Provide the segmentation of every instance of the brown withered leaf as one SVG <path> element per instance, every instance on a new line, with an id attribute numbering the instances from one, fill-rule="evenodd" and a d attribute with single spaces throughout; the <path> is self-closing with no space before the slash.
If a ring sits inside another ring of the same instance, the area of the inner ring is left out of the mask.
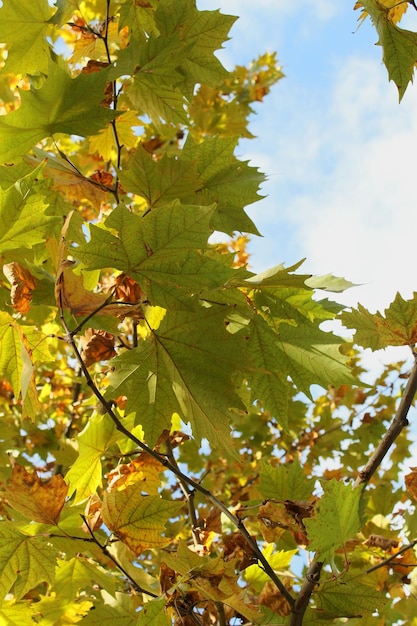
<path id="1" fill-rule="evenodd" d="M 115 297 L 119 300 L 133 304 L 143 302 L 146 298 L 146 296 L 139 284 L 126 274 L 123 273 L 116 277 L 115 284 Z"/>
<path id="2" fill-rule="evenodd" d="M 232 560 L 236 560 L 237 567 L 241 571 L 258 562 L 258 558 L 247 541 L 245 537 L 243 537 L 241 533 L 236 532 L 228 535 L 224 538 L 224 556 L 226 561 Z"/>
<path id="3" fill-rule="evenodd" d="M 87 368 L 94 363 L 101 361 L 109 360 L 117 354 L 114 345 L 114 336 L 107 332 L 90 328 L 86 330 L 86 331 L 82 339 L 83 348 L 82 357 Z"/>
<path id="4" fill-rule="evenodd" d="M 282 617 L 289 615 L 291 612 L 291 608 L 288 602 L 285 597 L 281 594 L 272 581 L 268 581 L 264 586 L 260 594 L 259 599 L 259 603 L 266 606 L 276 613 Z M 289 586 L 289 591 L 291 588 Z"/>
<path id="5" fill-rule="evenodd" d="M 67 251 L 66 236 L 73 211 L 67 217 L 61 232 L 61 239 L 57 259 L 57 264 L 55 288 L 55 297 L 58 308 L 69 309 L 72 314 L 76 316 L 87 316 L 96 312 L 101 315 L 119 317 L 119 318 L 141 316 L 140 304 L 136 305 L 120 305 L 116 303 L 108 302 L 109 298 L 107 294 L 92 292 L 85 289 L 84 284 L 83 277 L 74 273 L 72 269 L 74 263 L 66 259 Z"/>
<path id="6" fill-rule="evenodd" d="M 404 552 L 400 555 L 394 560 L 389 563 L 389 567 L 394 571 L 401 576 L 401 579 L 404 584 L 408 584 L 411 582 L 409 577 L 413 570 L 416 566 L 417 562 L 417 558 L 412 547 Z"/>
<path id="7" fill-rule="evenodd" d="M 290 531 L 298 545 L 308 545 L 303 519 L 311 516 L 314 509 L 314 502 L 285 500 L 286 501 L 273 501 L 271 500 L 261 505 L 257 517 L 262 522 L 261 527 L 261 531 L 266 541 L 277 541 L 281 536 L 285 530 Z"/>
<path id="8" fill-rule="evenodd" d="M 412 497 L 413 499 L 417 501 L 417 467 L 411 467 L 411 473 L 407 474 L 405 477 L 405 485 L 408 492 Z"/>
<path id="9" fill-rule="evenodd" d="M 363 543 L 369 547 L 376 547 L 380 548 L 385 551 L 391 550 L 393 548 L 398 548 L 400 542 L 396 539 L 387 538 L 377 534 L 371 534 L 368 539 Z"/>
<path id="10" fill-rule="evenodd" d="M 113 175 L 110 173 L 102 169 L 98 170 L 96 170 L 90 177 L 90 179 L 99 185 L 101 185 L 105 187 L 111 187 L 113 183 Z"/>
<path id="11" fill-rule="evenodd" d="M 62 158 L 50 154 L 41 150 L 34 148 L 35 156 L 26 156 L 24 159 L 36 168 L 46 157 L 47 161 L 43 171 L 44 177 L 52 181 L 52 187 L 61 193 L 65 198 L 78 204 L 83 201 L 87 201 L 98 211 L 102 203 L 108 199 L 109 193 L 86 177 L 74 167 Z"/>
<path id="12" fill-rule="evenodd" d="M 171 595 L 173 594 L 168 594 L 169 590 L 176 584 L 177 579 L 176 572 L 171 568 L 164 563 L 161 563 L 160 570 L 159 581 L 161 592 L 166 595 Z"/>
<path id="13" fill-rule="evenodd" d="M 36 286 L 36 279 L 31 273 L 17 262 L 13 262 L 3 265 L 3 273 L 11 285 L 11 303 L 14 310 L 23 314 L 29 310 L 32 298 L 32 292 Z"/>
<path id="14" fill-rule="evenodd" d="M 42 481 L 36 472 L 29 472 L 22 466 L 14 464 L 12 468 L 12 475 L 10 480 L 5 488 L 5 495 L 11 507 L 18 511 L 30 520 L 47 524 L 56 525 L 59 519 L 61 511 L 64 505 L 68 488 L 62 476 L 58 474 L 53 476 L 49 481 Z"/>
<path id="15" fill-rule="evenodd" d="M 102 523 L 101 512 L 102 503 L 100 499 L 97 494 L 93 494 L 89 499 L 86 506 L 84 514 L 85 520 L 82 526 L 83 530 L 87 533 L 97 530 L 101 527 Z"/>

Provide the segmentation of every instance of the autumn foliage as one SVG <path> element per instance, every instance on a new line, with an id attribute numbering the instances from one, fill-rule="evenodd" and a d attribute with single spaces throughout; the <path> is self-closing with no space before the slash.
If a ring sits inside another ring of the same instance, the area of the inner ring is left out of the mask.
<path id="1" fill-rule="evenodd" d="M 0 262 L 0 624 L 164 626 L 247 624 L 286 626 L 341 624 L 375 626 L 417 623 L 415 595 L 417 470 L 409 457 L 411 438 L 406 426 L 417 383 L 416 367 L 402 361 L 384 370 L 371 385 L 363 383 L 359 348 L 409 347 L 412 361 L 417 337 L 417 295 L 407 302 L 399 294 L 384 313 L 344 309 L 327 294 L 348 288 L 350 283 L 334 276 L 314 277 L 282 264 L 257 275 L 249 269 L 247 236 L 260 234 L 244 208 L 258 200 L 263 174 L 236 155 L 240 137 L 252 138 L 248 124 L 251 113 L 283 76 L 275 54 L 262 54 L 249 65 L 227 72 L 216 56 L 236 19 L 219 11 L 198 10 L 194 0 L 4 0 L 0 12 Z M 383 46 L 388 36 L 408 37 L 407 59 L 416 61 L 417 42 L 396 25 L 407 6 L 396 12 L 388 1 L 363 0 L 361 19 L 373 18 Z M 385 53 L 391 78 L 401 77 L 400 96 L 407 85 L 402 58 L 392 59 L 391 48 Z M 357 347 L 321 327 L 337 317 L 353 336 Z"/>

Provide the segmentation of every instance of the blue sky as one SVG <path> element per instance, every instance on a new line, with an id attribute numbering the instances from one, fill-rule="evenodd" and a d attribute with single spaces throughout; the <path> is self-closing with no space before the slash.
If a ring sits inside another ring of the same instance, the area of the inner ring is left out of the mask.
<path id="1" fill-rule="evenodd" d="M 417 179 L 417 90 L 412 86 L 399 106 L 397 89 L 388 79 L 386 70 L 382 63 L 382 49 L 375 45 L 377 34 L 368 20 L 357 30 L 359 11 L 353 11 L 354 0 L 305 0 L 299 3 L 288 0 L 198 0 L 199 9 L 215 9 L 241 17 L 230 31 L 232 38 L 219 55 L 226 66 L 245 64 L 264 51 L 276 51 L 286 77 L 277 84 L 252 119 L 251 130 L 258 138 L 242 142 L 239 156 L 249 159 L 270 177 L 262 189 L 268 197 L 248 210 L 264 237 L 253 239 L 250 247 L 252 268 L 257 272 L 282 262 L 289 265 L 307 256 L 303 270 L 316 274 L 334 273 L 361 285 L 336 298 L 349 306 L 360 302 L 372 310 L 385 308 L 394 298 L 397 291 L 407 298 L 417 289 L 416 266 L 416 242 L 417 220 L 415 183 Z M 407 27 L 417 30 L 417 13 L 410 7 Z"/>

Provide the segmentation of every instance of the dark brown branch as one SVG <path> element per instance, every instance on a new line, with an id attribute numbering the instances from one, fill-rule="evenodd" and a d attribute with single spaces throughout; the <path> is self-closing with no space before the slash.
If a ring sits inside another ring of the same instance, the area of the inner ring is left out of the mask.
<path id="1" fill-rule="evenodd" d="M 377 469 L 395 441 L 402 431 L 408 424 L 407 415 L 415 396 L 417 389 L 417 361 L 414 354 L 415 361 L 405 389 L 403 394 L 395 416 L 385 435 L 365 466 L 360 472 L 354 484 L 354 487 L 367 484 Z"/>
<path id="2" fill-rule="evenodd" d="M 405 546 L 404 546 L 394 554 L 371 567 L 364 571 L 361 575 L 366 575 L 378 569 L 389 565 L 399 556 L 404 553 L 413 548 L 417 545 L 417 539 Z M 407 567 L 408 564 L 401 564 L 402 567 Z M 410 567 L 415 567 L 415 564 L 410 564 Z"/>
<path id="3" fill-rule="evenodd" d="M 302 586 L 296 600 L 292 610 L 292 615 L 291 617 L 290 626 L 302 626 L 305 613 L 308 607 L 308 604 L 315 587 L 319 583 L 321 571 L 323 564 L 322 562 L 313 561 L 309 567 Z"/>

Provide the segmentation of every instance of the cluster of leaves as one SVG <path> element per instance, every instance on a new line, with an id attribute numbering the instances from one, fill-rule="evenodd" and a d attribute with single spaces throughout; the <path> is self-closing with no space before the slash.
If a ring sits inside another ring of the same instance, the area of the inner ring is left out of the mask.
<path id="1" fill-rule="evenodd" d="M 388 71 L 389 79 L 395 83 L 398 89 L 400 102 L 403 97 L 408 85 L 413 79 L 414 71 L 417 61 L 417 33 L 397 26 L 408 10 L 417 10 L 417 6 L 414 0 L 357 0 L 354 9 L 362 9 L 359 19 L 360 23 L 369 15 L 378 33 L 378 44 L 383 48 L 383 61 Z"/>
<path id="2" fill-rule="evenodd" d="M 216 11 L 199 11 L 193 0 L 57 0 L 6 0 L 0 10 L 1 71 L 0 78 L 0 256 L 4 278 L 0 280 L 0 578 L 2 623 L 51 625 L 113 623 L 131 626 L 182 624 L 320 624 L 344 621 L 371 625 L 392 624 L 411 615 L 406 591 L 414 565 L 415 523 L 409 503 L 417 494 L 417 472 L 411 472 L 402 486 L 399 463 L 408 456 L 409 441 L 403 427 L 415 384 L 402 363 L 389 369 L 369 388 L 356 387 L 362 371 L 354 348 L 320 327 L 343 310 L 320 293 L 345 289 L 349 283 L 331 276 L 313 278 L 281 265 L 257 276 L 247 268 L 246 233 L 258 234 L 244 207 L 258 200 L 262 173 L 234 155 L 240 137 L 251 137 L 246 124 L 254 106 L 283 75 L 274 54 L 262 55 L 249 66 L 227 72 L 213 53 L 222 46 L 235 19 Z M 343 324 L 356 330 L 356 343 L 375 349 L 395 344 L 414 347 L 417 318 L 417 297 L 407 303 L 399 297 L 384 314 L 372 315 L 364 309 L 343 313 Z M 374 455 L 394 414 L 396 449 L 382 466 Z M 226 244 L 214 244 L 211 235 L 216 231 L 233 238 Z M 405 383 L 408 406 L 396 410 Z M 327 390 L 312 401 L 311 386 Z M 369 455 L 375 464 L 359 471 Z M 305 554 L 316 554 L 308 569 Z"/>

